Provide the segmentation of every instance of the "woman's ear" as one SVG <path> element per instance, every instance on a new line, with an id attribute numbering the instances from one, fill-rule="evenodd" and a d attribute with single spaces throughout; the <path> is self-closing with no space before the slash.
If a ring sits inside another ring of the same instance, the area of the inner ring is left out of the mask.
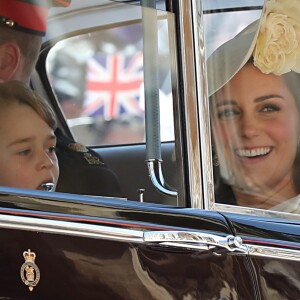
<path id="1" fill-rule="evenodd" d="M 16 76 L 20 71 L 21 52 L 17 44 L 11 41 L 9 42 L 3 43 L 0 47 L 0 81 L 4 82 L 8 80 L 15 79 Z"/>

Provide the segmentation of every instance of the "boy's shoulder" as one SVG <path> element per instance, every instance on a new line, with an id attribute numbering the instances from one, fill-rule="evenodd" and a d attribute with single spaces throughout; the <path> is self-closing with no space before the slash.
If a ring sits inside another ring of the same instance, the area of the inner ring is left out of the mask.
<path id="1" fill-rule="evenodd" d="M 58 128 L 55 132 L 57 139 L 57 155 L 59 163 L 60 173 L 56 191 L 62 192 L 91 195 L 115 197 L 122 197 L 120 189 L 120 185 L 116 175 L 104 162 L 101 156 L 96 152 L 84 145 L 76 142 L 72 139 L 68 137 Z"/>

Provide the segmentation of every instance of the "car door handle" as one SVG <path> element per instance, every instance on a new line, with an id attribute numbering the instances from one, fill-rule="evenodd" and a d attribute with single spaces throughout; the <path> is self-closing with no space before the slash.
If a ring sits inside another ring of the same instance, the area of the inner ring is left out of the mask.
<path id="1" fill-rule="evenodd" d="M 162 245 L 178 247 L 189 249 L 210 250 L 218 249 L 219 248 L 228 250 L 228 252 L 237 252 L 243 254 L 248 254 L 248 250 L 247 246 L 243 245 L 243 240 L 239 237 L 230 235 L 226 236 L 221 236 L 199 232 L 177 231 L 150 231 L 143 233 L 143 241 L 146 243 L 156 243 Z"/>

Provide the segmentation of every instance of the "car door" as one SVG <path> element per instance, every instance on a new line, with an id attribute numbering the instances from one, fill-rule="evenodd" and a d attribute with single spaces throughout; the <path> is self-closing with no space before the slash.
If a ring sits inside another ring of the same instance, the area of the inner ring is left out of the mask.
<path id="1" fill-rule="evenodd" d="M 244 248 L 234 237 L 224 217 L 215 212 L 198 211 L 148 204 L 139 204 L 135 202 L 97 197 L 79 196 L 60 193 L 31 192 L 4 187 L 1 192 L 1 230 L 2 246 L 0 251 L 2 268 L 1 283 L 1 298 L 6 299 L 83 299 L 140 299 L 256 299 L 256 288 L 251 276 L 253 271 Z M 28 268 L 32 268 L 33 275 L 31 278 Z"/>
<path id="2" fill-rule="evenodd" d="M 299 221 L 274 218 L 243 216 L 243 217 L 230 214 L 226 214 L 234 230 L 236 235 L 240 236 L 248 246 L 251 263 L 255 271 L 261 299 L 270 299 L 271 297 L 275 299 L 297 299 L 299 295 Z"/>

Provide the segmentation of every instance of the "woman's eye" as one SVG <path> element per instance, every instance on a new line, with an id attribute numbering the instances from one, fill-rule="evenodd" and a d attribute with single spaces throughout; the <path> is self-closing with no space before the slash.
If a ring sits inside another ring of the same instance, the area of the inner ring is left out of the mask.
<path id="1" fill-rule="evenodd" d="M 239 115 L 239 112 L 235 109 L 225 109 L 221 111 L 218 111 L 217 115 L 219 119 L 225 118 L 229 118 Z"/>
<path id="2" fill-rule="evenodd" d="M 260 110 L 263 112 L 268 112 L 266 113 L 271 112 L 275 112 L 280 111 L 280 108 L 278 106 L 274 105 L 266 105 Z"/>

